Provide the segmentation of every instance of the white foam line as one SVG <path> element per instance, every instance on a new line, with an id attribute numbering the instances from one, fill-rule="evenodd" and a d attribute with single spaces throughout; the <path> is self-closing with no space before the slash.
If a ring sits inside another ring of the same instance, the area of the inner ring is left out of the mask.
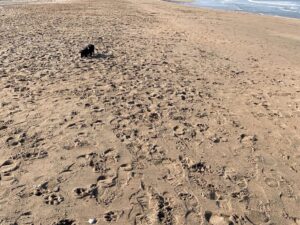
<path id="1" fill-rule="evenodd" d="M 299 6 L 296 4 L 291 2 L 287 2 L 279 1 L 281 2 L 269 1 L 260 1 L 252 0 L 248 0 L 249 2 L 259 4 L 273 5 L 280 6 Z"/>

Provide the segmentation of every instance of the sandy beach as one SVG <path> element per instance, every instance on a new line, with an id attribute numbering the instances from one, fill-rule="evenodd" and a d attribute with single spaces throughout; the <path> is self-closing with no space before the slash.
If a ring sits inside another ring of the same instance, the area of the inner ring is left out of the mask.
<path id="1" fill-rule="evenodd" d="M 159 0 L 106 0 L 90 1 L 85 0 L 55 4 L 22 4 L 14 5 L 2 4 L 0 8 L 0 187 L 0 225 L 76 225 L 93 224 L 149 225 L 300 225 L 300 20 L 259 15 L 193 8 Z M 96 47 L 96 54 L 91 58 L 80 58 L 79 49 L 92 42 Z"/>

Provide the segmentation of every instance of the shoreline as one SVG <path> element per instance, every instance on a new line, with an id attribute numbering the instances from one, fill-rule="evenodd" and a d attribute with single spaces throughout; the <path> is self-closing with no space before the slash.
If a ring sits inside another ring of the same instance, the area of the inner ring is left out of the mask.
<path id="1" fill-rule="evenodd" d="M 287 16 L 271 13 L 265 13 L 257 11 L 258 12 L 253 12 L 241 9 L 237 10 L 228 8 L 228 9 L 218 7 L 210 6 L 205 6 L 197 5 L 196 0 L 187 1 L 173 0 L 161 0 L 163 1 L 178 4 L 185 6 L 196 8 L 204 9 L 208 10 L 212 10 L 228 12 L 239 13 L 239 12 L 243 13 L 247 13 L 257 15 L 270 16 L 283 18 L 298 19 L 299 21 L 300 17 L 300 13 L 298 16 Z"/>
<path id="2" fill-rule="evenodd" d="M 300 145 L 299 133 L 300 125 L 300 28 L 300 21 L 240 12 L 236 13 L 198 8 L 156 0 L 102 0 L 74 2 L 67 4 L 26 4 L 26 7 L 11 5 L 0 11 L 2 23 L 0 30 L 0 144 L 0 224 L 40 224 L 63 225 L 86 224 L 89 220 L 101 224 L 131 225 L 135 224 L 168 225 L 279 224 L 300 225 L 299 207 L 300 189 L 299 173 Z M 88 44 L 94 44 L 97 50 L 93 57 L 81 59 L 79 51 Z"/>

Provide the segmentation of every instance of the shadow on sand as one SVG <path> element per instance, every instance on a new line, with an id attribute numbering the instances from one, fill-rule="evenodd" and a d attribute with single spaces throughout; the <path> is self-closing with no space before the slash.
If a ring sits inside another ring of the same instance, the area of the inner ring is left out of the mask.
<path id="1" fill-rule="evenodd" d="M 95 54 L 89 58 L 102 59 L 108 59 L 113 58 L 113 55 L 112 54 L 104 53 L 97 53 Z"/>

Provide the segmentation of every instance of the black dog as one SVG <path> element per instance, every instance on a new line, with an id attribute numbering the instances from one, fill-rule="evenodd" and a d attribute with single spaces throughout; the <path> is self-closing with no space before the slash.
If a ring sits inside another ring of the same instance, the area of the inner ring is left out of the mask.
<path id="1" fill-rule="evenodd" d="M 80 52 L 81 56 L 81 58 L 84 57 L 92 56 L 93 55 L 95 50 L 95 46 L 92 44 L 87 45 L 84 49 L 83 48 Z"/>

